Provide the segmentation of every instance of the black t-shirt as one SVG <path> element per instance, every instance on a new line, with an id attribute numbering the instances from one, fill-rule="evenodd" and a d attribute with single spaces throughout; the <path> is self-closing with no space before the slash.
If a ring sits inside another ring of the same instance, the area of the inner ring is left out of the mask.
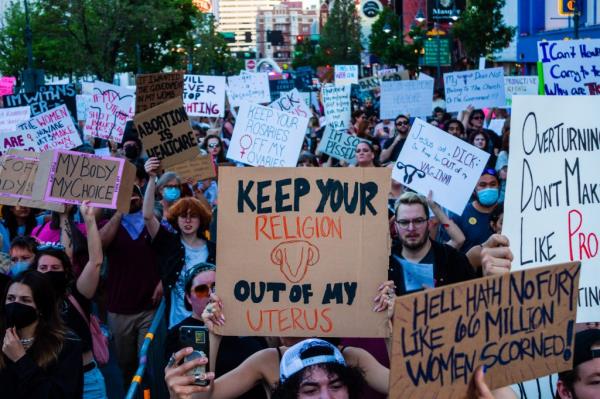
<path id="1" fill-rule="evenodd" d="M 82 349 L 83 353 L 87 352 L 93 349 L 90 327 L 88 322 L 90 317 L 92 304 L 90 300 L 83 296 L 77 289 L 76 285 L 74 285 L 71 294 L 85 313 L 85 319 L 67 297 L 64 301 L 62 312 L 63 320 L 69 329 L 73 331 L 81 340 Z"/>
<path id="2" fill-rule="evenodd" d="M 406 141 L 406 139 L 405 138 L 401 138 L 393 149 L 391 154 L 390 156 L 386 162 L 395 162 L 398 158 L 401 151 Z M 393 137 L 386 140 L 383 146 L 383 149 L 387 149 L 391 147 L 394 142 L 395 138 Z"/>

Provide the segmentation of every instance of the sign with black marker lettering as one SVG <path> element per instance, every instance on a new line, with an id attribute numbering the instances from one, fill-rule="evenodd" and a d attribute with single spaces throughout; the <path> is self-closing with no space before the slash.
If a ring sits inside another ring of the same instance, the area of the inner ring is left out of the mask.
<path id="1" fill-rule="evenodd" d="M 502 67 L 479 70 L 475 70 L 445 73 L 444 76 L 444 82 L 446 103 L 448 112 L 459 112 L 470 106 L 477 108 L 496 107 L 502 107 L 506 104 L 504 82 L 504 71 Z"/>
<path id="2" fill-rule="evenodd" d="M 281 97 L 277 100 L 273 101 L 268 107 L 274 108 L 280 111 L 289 113 L 303 117 L 309 118 L 313 115 L 311 111 L 305 100 L 297 89 L 293 89 L 293 90 L 286 92 L 281 93 Z"/>
<path id="3" fill-rule="evenodd" d="M 181 99 L 184 91 L 184 72 L 174 72 L 172 73 L 164 73 L 144 74 L 136 75 L 136 91 L 135 106 L 136 114 L 140 113 L 163 103 L 171 99 L 177 98 Z"/>
<path id="4" fill-rule="evenodd" d="M 121 143 L 135 94 L 134 90 L 132 90 L 99 81 L 95 81 L 91 101 L 87 104 L 84 131 L 84 135 L 109 140 L 115 143 Z"/>
<path id="5" fill-rule="evenodd" d="M 17 128 L 18 125 L 30 119 L 30 107 L 24 106 L 26 107 L 4 108 L 0 108 L 0 132 L 14 132 Z"/>
<path id="6" fill-rule="evenodd" d="M 219 169 L 219 204 L 217 254 L 219 294 L 227 311 L 227 324 L 218 330 L 225 335 L 364 337 L 388 337 L 389 330 L 386 312 L 373 313 L 373 299 L 380 284 L 387 279 L 388 256 L 387 201 L 390 172 L 379 168 L 240 168 L 224 167 Z M 234 249 L 229 243 L 236 242 Z"/>
<path id="7" fill-rule="evenodd" d="M 179 163 L 196 158 L 199 154 L 196 137 L 192 130 L 190 122 L 181 98 L 175 98 L 148 110 L 138 114 L 133 118 L 140 138 L 149 157 L 155 157 L 161 160 L 161 167 L 168 168 Z"/>
<path id="8" fill-rule="evenodd" d="M 184 92 L 183 96 L 187 114 L 191 116 L 223 117 L 225 109 L 225 96 L 226 78 L 222 76 L 188 75 L 184 75 Z"/>
<path id="9" fill-rule="evenodd" d="M 361 141 L 361 139 L 348 133 L 346 128 L 337 128 L 332 124 L 326 126 L 321 140 L 317 149 L 318 152 L 324 153 L 334 158 L 350 163 L 356 162 L 356 147 Z"/>
<path id="10" fill-rule="evenodd" d="M 600 268 L 600 219 L 597 214 L 600 207 L 600 182 L 597 175 L 600 170 L 600 120 L 597 115 L 600 108 L 600 96 L 514 96 L 511 120 L 511 136 L 503 232 L 509 239 L 515 259 L 512 263 L 514 271 L 558 262 L 581 261 L 582 265 L 577 322 L 600 322 L 600 280 L 597 275 Z"/>
<path id="11" fill-rule="evenodd" d="M 281 167 L 292 167 L 296 166 L 301 149 L 308 122 L 308 118 L 280 111 L 276 109 L 259 105 L 245 103 L 240 107 L 233 134 L 226 158 L 254 166 Z"/>
<path id="12" fill-rule="evenodd" d="M 327 84 L 322 87 L 321 92 L 325 115 L 326 123 L 330 124 L 334 123 L 338 126 L 346 128 L 350 126 L 351 118 L 351 103 L 350 99 L 351 89 L 351 85 L 338 86 L 330 84 Z"/>
<path id="13" fill-rule="evenodd" d="M 18 130 L 30 135 L 35 138 L 38 150 L 41 152 L 59 148 L 66 149 L 71 149 L 82 145 L 82 141 L 79 133 L 75 126 L 67 108 L 65 105 L 61 105 L 46 112 L 36 115 L 26 122 L 22 123 L 17 126 Z"/>
<path id="14" fill-rule="evenodd" d="M 468 386 L 477 368 L 486 366 L 485 381 L 493 389 L 573 368 L 573 345 L 580 266 L 578 262 L 550 266 L 477 279 L 396 298 L 394 317 L 389 397 L 393 399 L 467 399 Z"/>
<path id="15" fill-rule="evenodd" d="M 392 178 L 423 195 L 427 196 L 430 190 L 433 191 L 433 200 L 456 214 L 461 215 L 485 166 L 490 154 L 417 118 L 414 123 L 393 169 Z"/>
<path id="16" fill-rule="evenodd" d="M 47 151 L 40 155 L 37 174 L 33 190 L 33 198 L 45 201 L 79 205 L 86 200 L 90 200 L 90 206 L 101 208 L 117 209 L 125 213 L 129 212 L 131 194 L 135 178 L 135 166 L 122 158 L 102 157 L 92 154 L 82 153 L 64 150 Z"/>

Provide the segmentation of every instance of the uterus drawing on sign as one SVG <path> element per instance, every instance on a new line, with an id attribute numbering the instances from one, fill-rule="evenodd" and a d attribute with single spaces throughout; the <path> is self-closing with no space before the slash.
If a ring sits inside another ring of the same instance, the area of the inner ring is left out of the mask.
<path id="1" fill-rule="evenodd" d="M 419 178 L 424 178 L 427 174 L 422 170 L 413 165 L 409 164 L 405 164 L 399 160 L 396 164 L 397 169 L 404 171 L 403 180 L 404 183 L 408 184 L 412 183 L 413 179 L 415 175 Z"/>
<path id="2" fill-rule="evenodd" d="M 304 240 L 290 240 L 279 243 L 271 252 L 271 261 L 274 265 L 279 266 L 280 270 L 289 283 L 297 283 L 303 280 L 307 273 L 309 267 L 317 264 L 320 259 L 319 249 L 313 244 Z"/>
<path id="3" fill-rule="evenodd" d="M 253 141 L 251 136 L 247 134 L 243 135 L 242 135 L 239 142 L 241 150 L 240 151 L 240 157 L 243 158 L 243 157 L 249 148 L 250 149 L 252 146 Z"/>

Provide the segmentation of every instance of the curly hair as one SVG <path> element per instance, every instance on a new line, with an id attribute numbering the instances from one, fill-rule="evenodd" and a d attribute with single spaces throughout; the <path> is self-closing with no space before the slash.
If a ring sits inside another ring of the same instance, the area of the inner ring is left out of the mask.
<path id="1" fill-rule="evenodd" d="M 360 368 L 356 367 L 345 366 L 337 363 L 323 363 L 307 367 L 294 374 L 282 383 L 278 384 L 272 393 L 272 399 L 297 399 L 300 387 L 303 380 L 315 369 L 320 368 L 326 372 L 329 377 L 337 376 L 343 385 L 347 388 L 349 395 L 349 399 L 359 399 L 366 385 L 366 383 L 363 372 Z"/>
<path id="2" fill-rule="evenodd" d="M 178 200 L 169 210 L 169 214 L 167 219 L 171 226 L 179 232 L 181 232 L 178 223 L 178 218 L 187 216 L 188 214 L 193 217 L 198 217 L 200 221 L 198 232 L 198 237 L 204 237 L 204 233 L 208 230 L 212 217 L 211 211 L 196 198 L 186 197 Z"/>

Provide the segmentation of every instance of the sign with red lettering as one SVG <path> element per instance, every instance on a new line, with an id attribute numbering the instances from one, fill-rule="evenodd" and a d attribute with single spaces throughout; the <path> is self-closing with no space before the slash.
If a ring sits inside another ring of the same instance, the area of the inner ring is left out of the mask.
<path id="1" fill-rule="evenodd" d="M 374 297 L 380 284 L 387 279 L 388 257 L 387 197 L 390 172 L 379 168 L 240 168 L 224 167 L 219 169 L 219 200 L 217 254 L 219 294 L 227 311 L 227 322 L 218 330 L 225 335 L 364 337 L 388 337 L 389 330 L 386 312 L 376 313 L 372 311 Z"/>
<path id="2" fill-rule="evenodd" d="M 135 94 L 133 90 L 98 81 L 94 83 L 93 93 L 90 101 L 87 105 L 86 115 L 84 129 L 84 135 L 109 140 L 115 143 L 121 143 L 132 104 Z"/>
<path id="3" fill-rule="evenodd" d="M 600 322 L 600 280 L 597 275 L 600 268 L 600 219 L 598 213 L 600 206 L 600 183 L 597 176 L 600 166 L 600 123 L 597 115 L 600 108 L 600 96 L 514 96 L 511 120 L 511 131 L 516 140 L 511 140 L 505 203 L 503 233 L 508 237 L 515 258 L 511 264 L 514 271 L 559 262 L 582 261 L 577 322 Z"/>
<path id="4" fill-rule="evenodd" d="M 38 150 L 43 152 L 54 149 L 71 149 L 82 145 L 82 141 L 78 131 L 75 126 L 66 105 L 62 105 L 35 116 L 28 121 L 18 125 L 17 129 L 31 134 L 36 139 Z"/>
<path id="5" fill-rule="evenodd" d="M 577 303 L 578 286 L 581 264 L 573 262 L 477 279 L 399 297 L 395 301 L 389 395 L 390 399 L 466 399 L 469 384 L 478 367 L 486 366 L 485 380 L 492 389 L 573 368 L 573 342 Z"/>
<path id="6" fill-rule="evenodd" d="M 183 97 L 187 115 L 192 116 L 223 117 L 225 108 L 225 99 L 226 77 L 222 76 L 188 75 L 184 75 L 184 90 Z"/>

